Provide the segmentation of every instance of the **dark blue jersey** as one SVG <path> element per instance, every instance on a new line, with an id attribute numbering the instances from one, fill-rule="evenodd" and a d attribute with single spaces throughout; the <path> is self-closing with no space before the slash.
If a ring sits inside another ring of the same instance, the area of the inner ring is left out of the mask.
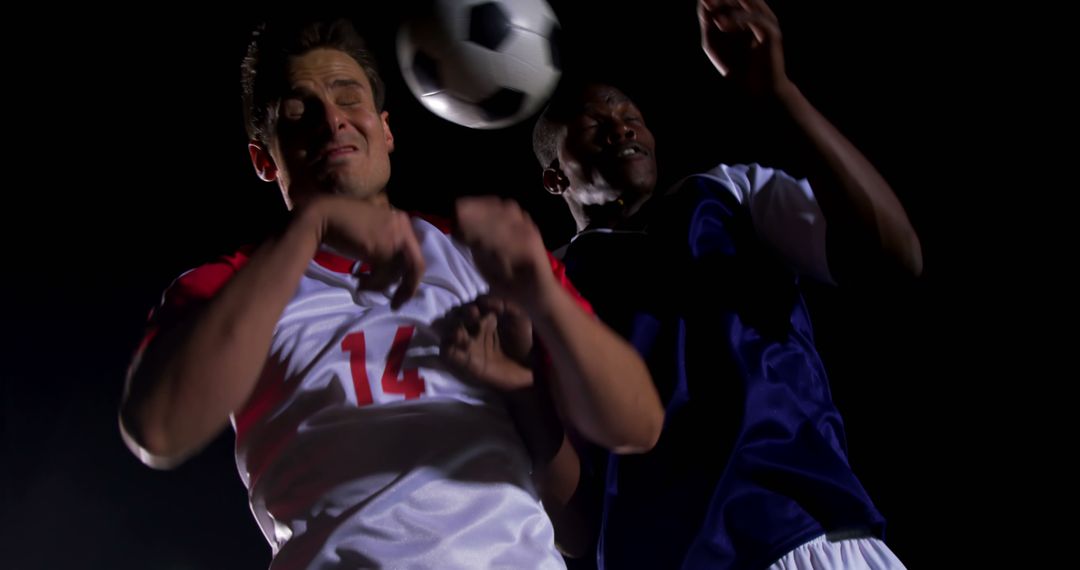
<path id="1" fill-rule="evenodd" d="M 609 457 L 599 559 L 600 568 L 764 568 L 800 544 L 827 532 L 855 530 L 882 537 L 884 520 L 849 467 L 842 420 L 831 399 L 826 375 L 814 344 L 810 320 L 798 287 L 798 277 L 757 237 L 747 210 L 725 189 L 706 177 L 691 177 L 653 209 L 643 232 L 602 231 L 581 233 L 568 248 L 564 258 L 569 276 L 601 318 L 633 343 L 647 361 L 666 407 L 666 422 L 658 445 L 649 454 Z"/>

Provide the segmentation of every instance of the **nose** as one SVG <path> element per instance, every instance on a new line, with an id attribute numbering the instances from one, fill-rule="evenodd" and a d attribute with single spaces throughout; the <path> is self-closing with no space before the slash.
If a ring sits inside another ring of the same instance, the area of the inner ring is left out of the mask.
<path id="1" fill-rule="evenodd" d="M 621 142 L 625 140 L 632 140 L 636 139 L 636 133 L 630 125 L 624 121 L 617 119 L 612 122 L 610 127 L 607 131 L 607 143 L 612 144 Z"/>
<path id="2" fill-rule="evenodd" d="M 319 104 L 321 108 L 321 127 L 327 130 L 332 137 L 338 131 L 346 128 L 347 122 L 347 118 L 340 108 L 331 101 L 323 100 L 320 98 Z"/>

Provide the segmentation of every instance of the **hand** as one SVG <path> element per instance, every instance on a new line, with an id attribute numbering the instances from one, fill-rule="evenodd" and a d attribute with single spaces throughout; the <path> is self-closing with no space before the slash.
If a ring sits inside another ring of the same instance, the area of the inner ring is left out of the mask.
<path id="1" fill-rule="evenodd" d="M 538 229 L 525 212 L 514 202 L 492 197 L 461 198 L 456 202 L 457 237 L 470 247 L 477 267 L 488 282 L 494 294 L 516 303 L 527 310 L 535 306 L 545 289 L 555 284 L 549 260 Z"/>
<path id="2" fill-rule="evenodd" d="M 347 255 L 363 260 L 371 266 L 371 273 L 362 276 L 361 288 L 373 290 L 385 290 L 400 279 L 400 283 L 391 300 L 391 307 L 396 309 L 415 294 L 425 270 L 425 264 L 417 238 L 408 215 L 385 205 L 343 196 L 326 196 L 314 200 L 305 210 L 304 215 L 314 216 L 319 232 L 320 241 Z"/>
<path id="3" fill-rule="evenodd" d="M 519 307 L 501 298 L 484 295 L 473 302 L 453 309 L 434 324 L 442 336 L 441 357 L 456 371 L 478 382 L 505 391 L 515 391 L 532 385 L 533 377 L 528 361 L 533 342 L 531 323 Z"/>
<path id="4" fill-rule="evenodd" d="M 698 12 L 703 49 L 716 69 L 752 96 L 779 95 L 791 84 L 785 73 L 781 32 L 776 16 L 763 0 L 699 0 Z"/>

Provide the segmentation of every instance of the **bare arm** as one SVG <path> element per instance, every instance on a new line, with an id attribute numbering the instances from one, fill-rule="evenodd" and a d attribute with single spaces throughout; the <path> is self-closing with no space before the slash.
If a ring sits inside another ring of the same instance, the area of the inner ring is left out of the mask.
<path id="1" fill-rule="evenodd" d="M 395 299 L 399 304 L 414 291 L 424 264 L 407 218 L 386 208 L 350 199 L 334 198 L 317 201 L 295 217 L 283 234 L 260 247 L 246 264 L 200 312 L 157 335 L 135 359 L 120 410 L 122 426 L 142 451 L 142 459 L 153 467 L 171 468 L 203 447 L 227 425 L 229 414 L 241 407 L 251 395 L 268 353 L 274 328 L 320 242 L 333 239 L 335 245 L 361 252 L 378 264 L 397 268 L 406 275 Z"/>
<path id="2" fill-rule="evenodd" d="M 573 557 L 586 556 L 594 545 L 598 526 L 598 515 L 590 511 L 589 486 L 581 484 L 581 467 L 578 455 L 568 438 L 552 401 L 549 385 L 544 374 L 535 375 L 526 364 L 533 344 L 531 325 L 526 317 L 503 300 L 483 296 L 475 302 L 451 312 L 442 322 L 443 343 L 441 355 L 460 375 L 501 390 L 516 426 L 529 451 L 533 467 L 533 478 L 546 511 L 554 523 L 556 544 L 565 555 Z"/>
<path id="3" fill-rule="evenodd" d="M 570 295 L 552 279 L 538 295 L 529 312 L 537 332 L 551 358 L 555 379 L 552 384 L 553 395 L 574 428 L 587 438 L 617 453 L 640 453 L 650 450 L 658 440 L 663 421 L 663 411 L 656 390 L 646 366 L 632 346 L 616 335 L 600 321 L 582 310 Z"/>
<path id="4" fill-rule="evenodd" d="M 530 450 L 534 466 L 533 477 L 545 509 L 554 524 L 556 544 L 565 555 L 576 558 L 587 555 L 596 538 L 598 523 L 595 513 L 588 512 L 587 487 L 581 484 L 581 467 L 580 460 L 556 413 L 548 391 L 542 382 L 530 387 L 507 393 L 506 397 L 517 426 Z"/>
<path id="5" fill-rule="evenodd" d="M 812 157 L 815 166 L 809 177 L 829 225 L 828 252 L 830 265 L 841 280 L 880 259 L 889 260 L 910 274 L 917 275 L 922 271 L 921 244 L 902 206 L 887 182 L 859 150 L 838 131 L 804 96 L 785 74 L 781 32 L 776 16 L 763 0 L 700 0 L 698 16 L 701 27 L 703 49 L 718 71 L 749 95 L 777 103 Z"/>
<path id="6" fill-rule="evenodd" d="M 458 201 L 457 212 L 460 236 L 471 247 L 477 264 L 495 293 L 513 301 L 522 307 L 532 322 L 533 329 L 550 356 L 554 374 L 552 388 L 557 406 L 573 429 L 595 443 L 619 453 L 635 453 L 650 450 L 658 439 L 663 420 L 663 409 L 645 364 L 632 346 L 591 315 L 585 312 L 554 277 L 539 232 L 531 221 L 515 204 L 492 198 L 469 198 Z"/>
<path id="7" fill-rule="evenodd" d="M 922 255 L 920 242 L 900 202 L 887 182 L 861 152 L 828 121 L 803 95 L 794 84 L 788 82 L 776 98 L 815 159 L 809 178 L 829 226 L 827 249 L 830 264 L 837 278 L 842 281 L 866 263 L 859 254 L 865 252 L 890 260 L 909 274 L 917 276 L 922 272 Z"/>

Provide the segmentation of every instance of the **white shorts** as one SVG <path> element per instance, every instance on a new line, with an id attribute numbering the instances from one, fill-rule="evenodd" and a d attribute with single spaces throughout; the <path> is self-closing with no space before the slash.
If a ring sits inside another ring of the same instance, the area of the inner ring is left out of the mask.
<path id="1" fill-rule="evenodd" d="M 769 567 L 768 570 L 806 570 L 811 569 L 836 570 L 906 570 L 901 562 L 882 540 L 874 538 L 850 538 L 833 541 L 828 540 L 826 536 L 822 535 L 792 550 Z"/>

